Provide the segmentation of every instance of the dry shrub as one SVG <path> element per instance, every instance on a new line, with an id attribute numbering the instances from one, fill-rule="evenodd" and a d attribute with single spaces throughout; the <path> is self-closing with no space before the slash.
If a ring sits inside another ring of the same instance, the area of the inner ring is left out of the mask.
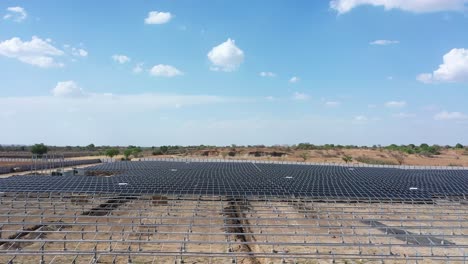
<path id="1" fill-rule="evenodd" d="M 382 160 L 371 158 L 365 155 L 361 156 L 358 157 L 354 159 L 356 160 L 356 161 L 367 164 L 378 165 L 399 165 L 395 162 Z"/>

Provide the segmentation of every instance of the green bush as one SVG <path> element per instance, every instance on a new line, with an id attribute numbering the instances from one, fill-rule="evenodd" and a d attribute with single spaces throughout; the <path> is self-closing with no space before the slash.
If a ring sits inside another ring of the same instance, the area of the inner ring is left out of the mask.
<path id="1" fill-rule="evenodd" d="M 414 144 L 405 145 L 401 145 L 399 146 L 395 144 L 392 144 L 384 148 L 391 151 L 397 151 L 402 152 L 408 154 L 420 154 L 424 156 L 429 155 L 439 155 L 441 147 L 437 145 L 430 146 L 424 143 L 419 146 L 415 146 Z"/>

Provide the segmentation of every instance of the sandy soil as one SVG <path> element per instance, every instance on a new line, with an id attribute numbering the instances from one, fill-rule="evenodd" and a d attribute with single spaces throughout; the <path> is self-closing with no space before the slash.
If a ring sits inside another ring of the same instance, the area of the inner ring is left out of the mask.
<path id="1" fill-rule="evenodd" d="M 197 158 L 210 159 L 208 158 L 219 159 L 239 159 L 260 160 L 283 161 L 303 161 L 302 154 L 306 153 L 307 157 L 304 161 L 308 162 L 315 162 L 320 163 L 324 162 L 331 163 L 345 163 L 341 158 L 346 155 L 353 157 L 352 163 L 357 164 L 365 164 L 356 160 L 358 157 L 365 157 L 391 165 L 391 164 L 398 165 L 399 163 L 391 154 L 391 152 L 386 150 L 358 149 L 344 149 L 322 150 L 293 150 L 287 153 L 282 157 L 261 156 L 259 157 L 249 154 L 249 152 L 257 151 L 269 153 L 273 150 L 269 148 L 265 149 L 242 149 L 236 150 L 236 156 L 232 157 L 223 153 L 230 149 L 220 149 L 216 152 L 211 152 L 209 156 L 201 155 L 202 151 L 189 154 L 177 155 L 169 155 L 147 156 L 146 157 L 158 158 L 163 157 L 176 157 Z M 434 155 L 431 157 L 427 157 L 415 154 L 404 154 L 402 165 L 437 166 L 463 166 L 468 167 L 468 155 L 464 155 L 466 150 L 442 150 L 440 155 Z"/>
<path id="2" fill-rule="evenodd" d="M 365 149 L 342 149 L 320 150 L 296 150 L 271 147 L 267 148 L 255 148 L 237 148 L 233 151 L 233 148 L 219 148 L 191 151 L 185 154 L 152 156 L 150 151 L 143 152 L 141 157 L 160 158 L 180 157 L 189 158 L 216 159 L 238 159 L 284 161 L 304 161 L 304 156 L 306 162 L 329 163 L 344 163 L 342 157 L 346 155 L 353 158 L 352 164 L 365 164 L 362 162 L 358 162 L 359 158 L 366 158 L 381 163 L 392 165 L 399 165 L 399 162 L 390 151 L 382 149 L 381 150 Z M 402 165 L 439 166 L 461 166 L 468 167 L 468 152 L 463 149 L 442 149 L 440 155 L 434 155 L 430 157 L 424 156 L 417 154 L 401 154 L 402 158 Z M 103 156 L 82 156 L 84 157 L 66 158 L 71 160 L 88 159 L 109 159 L 109 157 Z M 21 162 L 7 161 L 0 160 L 0 166 L 7 165 L 28 164 L 28 162 L 23 160 Z M 120 160 L 125 156 L 121 155 L 117 155 L 113 159 Z M 283 154 L 281 157 L 274 156 L 275 152 Z M 235 156 L 230 156 L 228 152 L 235 152 Z M 253 153 L 258 152 L 259 157 Z M 140 158 L 132 158 L 132 160 L 137 160 Z"/>
<path id="3" fill-rule="evenodd" d="M 372 203 L 363 202 L 357 203 L 274 198 L 264 199 L 252 199 L 221 197 L 189 197 L 143 196 L 125 201 L 110 209 L 103 206 L 116 197 L 101 195 L 89 196 L 81 194 L 56 194 L 50 197 L 46 194 L 7 194 L 1 198 L 0 219 L 2 226 L 2 238 L 10 238 L 0 246 L 0 263 L 5 263 L 18 252 L 26 255 L 18 255 L 14 263 L 39 263 L 41 246 L 44 245 L 46 263 L 69 263 L 76 257 L 77 263 L 92 263 L 94 248 L 99 263 L 112 263 L 115 256 L 115 263 L 128 263 L 128 256 L 130 251 L 132 263 L 180 263 L 181 258 L 185 263 L 235 263 L 256 264 L 285 263 L 376 263 L 415 263 L 417 258 L 417 263 L 456 263 L 463 258 L 463 250 L 467 247 L 468 207 L 457 202 L 441 201 L 435 204 Z M 393 233 L 369 226 L 365 221 L 378 221 L 387 227 L 404 231 L 411 235 L 396 237 Z M 410 241 L 415 237 L 428 237 L 432 239 L 443 239 L 456 245 L 426 244 L 415 244 Z M 74 251 L 79 251 L 84 254 L 77 256 Z M 33 256 L 33 250 L 40 254 Z"/>

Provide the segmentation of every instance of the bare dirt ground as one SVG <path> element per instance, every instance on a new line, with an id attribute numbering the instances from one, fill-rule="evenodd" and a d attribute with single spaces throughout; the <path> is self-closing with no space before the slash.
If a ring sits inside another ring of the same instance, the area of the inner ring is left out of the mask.
<path id="1" fill-rule="evenodd" d="M 194 150 L 188 151 L 182 154 L 161 155 L 153 156 L 150 151 L 144 151 L 140 157 L 132 157 L 132 160 L 137 160 L 141 158 L 168 158 L 175 157 L 213 159 L 261 160 L 282 161 L 301 161 L 321 163 L 345 163 L 342 158 L 345 156 L 352 156 L 352 164 L 375 164 L 398 165 L 433 166 L 459 166 L 468 167 L 468 150 L 462 149 L 442 149 L 439 155 L 432 155 L 428 156 L 416 154 L 406 154 L 384 149 L 343 149 L 315 150 L 298 150 L 290 148 L 274 147 L 259 148 L 251 147 L 234 148 L 222 147 L 199 150 Z M 81 156 L 83 157 L 66 158 L 70 160 L 97 159 L 109 159 L 109 157 L 103 156 Z M 17 162 L 11 160 L 7 161 L 0 160 L 0 166 L 9 165 L 29 164 L 24 160 Z M 121 155 L 116 155 L 113 160 L 120 160 L 125 157 Z M 395 154 L 401 158 L 400 161 L 395 158 Z"/>
<path id="2" fill-rule="evenodd" d="M 0 160 L 0 166 L 11 166 L 26 165 L 30 165 L 31 163 L 32 162 L 26 161 L 13 161 L 15 160 L 4 161 Z"/>
<path id="3" fill-rule="evenodd" d="M 255 264 L 284 263 L 463 263 L 468 245 L 468 205 L 455 201 L 437 201 L 433 203 L 413 203 L 354 201 L 320 201 L 308 199 L 254 197 L 168 196 L 117 196 L 113 195 L 6 193 L 0 199 L 0 222 L 2 226 L 0 248 L 0 263 L 6 263 L 15 257 L 13 263 L 39 263 L 42 257 L 45 263 L 100 263 L 235 263 Z"/>
<path id="4" fill-rule="evenodd" d="M 179 157 L 202 158 L 227 159 L 271 160 L 272 161 L 301 161 L 323 163 L 345 163 L 342 158 L 346 155 L 353 158 L 352 163 L 359 164 L 365 164 L 368 162 L 360 162 L 360 157 L 380 164 L 395 165 L 399 165 L 398 161 L 392 154 L 396 153 L 387 150 L 359 149 L 342 149 L 320 150 L 294 150 L 286 151 L 279 149 L 266 148 L 262 149 L 256 148 L 243 148 L 232 150 L 228 148 L 219 148 L 214 150 L 213 149 L 190 152 L 185 154 L 169 155 L 147 156 L 156 158 L 161 157 Z M 425 156 L 417 154 L 399 154 L 402 158 L 402 165 L 435 166 L 468 166 L 468 154 L 464 149 L 458 150 L 441 150 L 440 155 Z"/>

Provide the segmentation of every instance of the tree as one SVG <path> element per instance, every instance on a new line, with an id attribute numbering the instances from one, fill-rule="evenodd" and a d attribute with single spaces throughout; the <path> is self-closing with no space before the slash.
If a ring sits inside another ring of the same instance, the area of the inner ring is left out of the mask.
<path id="1" fill-rule="evenodd" d="M 88 144 L 90 145 L 86 146 L 86 149 L 91 151 L 95 149 L 95 145 L 93 144 Z"/>
<path id="2" fill-rule="evenodd" d="M 307 152 L 303 152 L 299 155 L 303 160 L 304 162 L 308 160 L 307 159 L 309 158 L 309 153 Z"/>
<path id="3" fill-rule="evenodd" d="M 128 160 L 130 155 L 132 155 L 133 151 L 133 149 L 129 148 L 128 148 L 124 150 L 123 154 L 126 160 Z"/>
<path id="4" fill-rule="evenodd" d="M 352 162 L 353 158 L 352 157 L 348 155 L 344 155 L 342 158 L 343 162 L 344 160 L 346 164 L 347 163 Z"/>
<path id="5" fill-rule="evenodd" d="M 160 146 L 159 148 L 162 153 L 165 154 L 168 152 L 169 148 L 168 146 Z"/>
<path id="6" fill-rule="evenodd" d="M 132 155 L 136 158 L 138 158 L 142 152 L 142 149 L 139 147 L 136 147 L 132 148 Z"/>
<path id="7" fill-rule="evenodd" d="M 138 158 L 139 157 L 142 150 L 140 147 L 130 146 L 128 148 L 124 150 L 123 154 L 126 160 L 129 160 L 129 158 L 132 154 L 134 158 Z"/>
<path id="8" fill-rule="evenodd" d="M 31 147 L 31 152 L 34 154 L 41 156 L 44 154 L 46 154 L 48 151 L 48 147 L 46 146 L 42 143 L 38 144 L 36 144 Z"/>
<path id="9" fill-rule="evenodd" d="M 458 143 L 457 143 L 455 147 L 457 149 L 463 149 L 464 147 L 462 144 Z"/>
<path id="10" fill-rule="evenodd" d="M 422 143 L 420 146 L 421 149 L 425 150 L 429 148 L 429 145 L 425 143 Z"/>
<path id="11" fill-rule="evenodd" d="M 111 158 L 112 158 L 117 155 L 121 153 L 120 152 L 119 149 L 115 148 L 111 148 L 111 149 L 106 150 L 105 155 L 110 157 Z"/>

